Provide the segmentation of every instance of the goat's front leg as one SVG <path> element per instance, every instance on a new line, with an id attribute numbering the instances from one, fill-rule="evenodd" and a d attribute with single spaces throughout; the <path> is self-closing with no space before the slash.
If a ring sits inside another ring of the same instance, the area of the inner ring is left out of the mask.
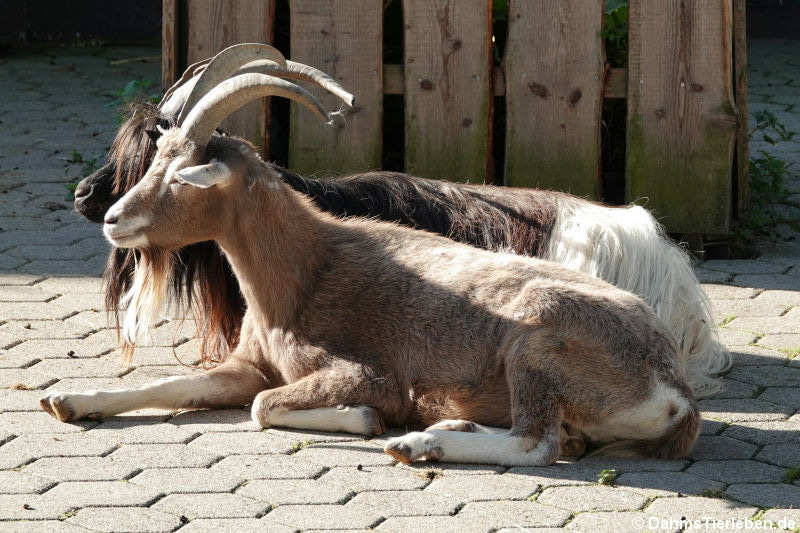
<path id="1" fill-rule="evenodd" d="M 358 365 L 340 364 L 335 367 L 317 371 L 291 384 L 259 392 L 252 405 L 252 418 L 263 427 L 278 426 L 302 429 L 343 432 L 365 435 L 379 435 L 385 431 L 381 414 L 396 413 L 399 400 L 395 387 L 391 387 L 392 378 L 376 377 L 373 372 Z"/>
<path id="2" fill-rule="evenodd" d="M 169 377 L 134 389 L 123 389 L 77 393 L 52 393 L 40 400 L 41 407 L 48 413 L 63 422 L 85 418 L 101 418 L 139 409 L 150 408 L 178 409 L 183 408 L 213 408 L 243 406 L 251 402 L 256 394 L 269 386 L 265 376 L 249 362 L 237 359 L 229 359 L 218 367 L 198 375 Z"/>

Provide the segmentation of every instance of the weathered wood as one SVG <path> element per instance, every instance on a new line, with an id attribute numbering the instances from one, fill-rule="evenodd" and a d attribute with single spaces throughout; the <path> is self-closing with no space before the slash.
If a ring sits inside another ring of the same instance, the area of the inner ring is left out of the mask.
<path id="1" fill-rule="evenodd" d="M 628 202 L 648 197 L 647 205 L 671 232 L 692 233 L 726 233 L 730 229 L 731 197 L 731 169 L 737 121 L 733 100 L 732 73 L 732 7 L 731 0 L 630 0 L 629 5 L 629 39 L 626 192 Z"/>
<path id="2" fill-rule="evenodd" d="M 406 170 L 414 174 L 433 178 L 464 179 L 480 182 L 491 178 L 491 120 L 493 99 L 492 84 L 491 0 L 404 0 L 404 42 L 406 146 L 405 150 Z"/>
<path id="3" fill-rule="evenodd" d="M 291 5 L 291 51 L 293 60 L 319 68 L 333 77 L 356 96 L 355 106 L 345 113 L 347 125 L 343 128 L 326 127 L 302 106 L 292 103 L 291 114 L 289 160 L 290 166 L 300 172 L 346 173 L 380 168 L 382 148 L 383 76 L 382 50 L 383 30 L 383 0 L 292 0 Z M 306 86 L 319 96 L 328 109 L 342 108 L 341 101 L 324 91 Z"/>
<path id="4" fill-rule="evenodd" d="M 622 99 L 626 98 L 627 92 L 627 70 L 624 68 L 613 68 L 608 71 L 604 84 L 603 93 L 604 98 L 609 99 Z M 405 78 L 402 64 L 384 64 L 383 70 L 384 82 L 383 93 L 390 95 L 401 95 L 405 93 Z M 505 76 L 502 68 L 496 65 L 493 69 L 493 88 L 494 96 L 505 96 L 506 92 Z"/>
<path id="5" fill-rule="evenodd" d="M 552 188 L 594 198 L 601 196 L 600 161 L 600 135 L 605 67 L 603 44 L 600 35 L 604 0 L 529 0 L 510 4 L 508 37 L 505 54 L 506 94 L 506 120 L 507 124 L 505 181 L 507 185 Z"/>
<path id="6" fill-rule="evenodd" d="M 736 145 L 737 193 L 737 217 L 740 221 L 745 215 L 749 207 L 750 201 L 749 173 L 748 96 L 748 68 L 746 0 L 735 0 L 733 20 L 734 34 L 734 59 L 735 95 L 736 108 L 738 112 L 738 124 Z"/>
<path id="7" fill-rule="evenodd" d="M 274 8 L 274 0 L 192 0 L 187 2 L 187 64 L 209 57 L 228 46 L 243 42 L 271 43 L 273 38 Z M 264 154 L 268 153 L 268 99 L 251 103 L 234 113 L 224 121 L 223 126 L 229 132 L 246 138 L 258 146 L 264 147 Z"/>
<path id="8" fill-rule="evenodd" d="M 175 81 L 178 77 L 178 31 L 177 0 L 163 0 L 162 7 L 162 91 L 168 89 Z"/>

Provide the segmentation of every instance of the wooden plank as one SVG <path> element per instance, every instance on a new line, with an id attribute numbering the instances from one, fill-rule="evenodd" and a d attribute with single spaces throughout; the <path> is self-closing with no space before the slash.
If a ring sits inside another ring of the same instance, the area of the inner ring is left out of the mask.
<path id="1" fill-rule="evenodd" d="M 740 220 L 745 216 L 750 204 L 749 172 L 748 97 L 748 65 L 746 0 L 735 0 L 733 21 L 734 29 L 734 58 L 735 100 L 738 113 L 738 128 L 736 137 L 737 197 L 737 209 L 736 216 Z"/>
<path id="2" fill-rule="evenodd" d="M 212 56 L 229 45 L 243 42 L 271 43 L 273 39 L 274 9 L 274 0 L 192 0 L 187 2 L 187 64 Z M 258 146 L 264 147 L 264 154 L 268 153 L 268 100 L 250 103 L 224 120 L 222 127 L 230 133 L 244 137 Z"/>
<path id="3" fill-rule="evenodd" d="M 645 197 L 649 199 L 647 205 L 666 226 L 669 231 L 681 233 L 725 233 L 729 231 L 731 210 L 731 170 L 737 120 L 733 99 L 732 80 L 732 0 L 631 0 L 629 4 L 629 60 L 626 185 L 627 201 L 635 201 Z"/>
<path id="4" fill-rule="evenodd" d="M 165 91 L 178 79 L 178 27 L 177 6 L 178 0 L 163 0 L 162 5 L 162 90 Z"/>
<path id="5" fill-rule="evenodd" d="M 609 70 L 605 80 L 603 91 L 603 97 L 607 99 L 622 99 L 626 98 L 627 92 L 627 70 L 624 68 L 613 68 Z M 402 64 L 384 64 L 383 70 L 384 82 L 383 93 L 389 95 L 401 95 L 405 93 L 405 78 Z M 506 92 L 505 77 L 502 67 L 496 66 L 493 69 L 493 88 L 494 96 L 505 96 Z"/>
<path id="6" fill-rule="evenodd" d="M 491 0 L 403 0 L 404 23 L 405 107 L 406 137 L 406 171 L 421 176 L 454 180 L 465 179 L 476 182 L 491 179 L 491 139 L 492 91 Z"/>
<path id="7" fill-rule="evenodd" d="M 292 0 L 291 5 L 291 59 L 323 70 L 356 96 L 355 106 L 346 112 L 346 126 L 342 128 L 325 127 L 305 108 L 293 102 L 291 110 L 289 161 L 291 168 L 300 172 L 319 172 L 334 174 L 380 169 L 382 149 L 383 75 L 382 52 L 383 30 L 383 0 Z M 334 110 L 342 107 L 341 101 L 327 92 L 305 85 L 320 97 L 326 108 Z"/>
<path id="8" fill-rule="evenodd" d="M 598 199 L 601 194 L 600 163 L 600 135 L 605 67 L 603 44 L 600 36 L 604 0 L 530 0 L 510 3 L 508 40 L 505 53 L 506 77 L 506 110 L 507 130 L 505 183 L 509 185 L 558 189 Z"/>

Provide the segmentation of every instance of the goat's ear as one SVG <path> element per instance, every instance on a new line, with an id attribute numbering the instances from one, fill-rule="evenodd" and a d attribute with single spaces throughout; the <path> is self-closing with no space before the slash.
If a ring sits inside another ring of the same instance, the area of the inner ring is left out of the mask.
<path id="1" fill-rule="evenodd" d="M 225 163 L 213 160 L 210 163 L 186 168 L 179 170 L 176 174 L 181 181 L 194 186 L 202 188 L 208 188 L 217 185 L 222 185 L 228 182 L 232 176 L 230 169 Z"/>
<path id="2" fill-rule="evenodd" d="M 156 129 L 146 129 L 145 132 L 151 140 L 152 142 L 156 142 L 161 136 L 161 132 Z"/>

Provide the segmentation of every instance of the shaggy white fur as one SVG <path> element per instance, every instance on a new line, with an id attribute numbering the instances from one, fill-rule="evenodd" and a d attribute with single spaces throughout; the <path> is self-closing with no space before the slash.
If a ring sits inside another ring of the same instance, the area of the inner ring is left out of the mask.
<path id="1" fill-rule="evenodd" d="M 557 262 L 569 268 L 599 277 L 619 287 L 640 295 L 669 327 L 688 356 L 686 363 L 687 378 L 697 398 L 711 396 L 723 389 L 723 384 L 716 375 L 727 370 L 731 364 L 730 353 L 717 341 L 708 299 L 702 290 L 692 268 L 688 254 L 669 240 L 661 226 L 647 210 L 639 206 L 613 208 L 562 198 L 559 203 L 557 216 L 544 258 Z"/>

